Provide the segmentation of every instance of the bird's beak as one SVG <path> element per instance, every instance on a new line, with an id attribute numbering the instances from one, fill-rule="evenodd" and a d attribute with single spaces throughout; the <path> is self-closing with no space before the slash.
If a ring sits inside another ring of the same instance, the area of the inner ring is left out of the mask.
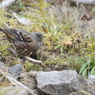
<path id="1" fill-rule="evenodd" d="M 45 35 L 41 36 L 43 38 L 46 36 L 43 36 Z"/>

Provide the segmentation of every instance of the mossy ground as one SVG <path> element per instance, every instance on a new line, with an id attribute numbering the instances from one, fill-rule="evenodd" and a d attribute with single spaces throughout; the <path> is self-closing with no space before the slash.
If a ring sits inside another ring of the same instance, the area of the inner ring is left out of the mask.
<path id="1" fill-rule="evenodd" d="M 11 26 L 11 28 L 22 29 L 24 29 L 30 32 L 35 32 L 39 31 L 43 33 L 46 37 L 43 39 L 43 43 L 41 48 L 38 52 L 38 59 L 42 60 L 43 64 L 45 64 L 46 68 L 45 66 L 44 70 L 60 70 L 69 69 L 79 71 L 81 65 L 85 63 L 87 58 L 85 57 L 89 55 L 89 49 L 88 51 L 84 50 L 87 41 L 89 41 L 90 45 L 92 45 L 91 39 L 88 37 L 87 39 L 83 33 L 84 32 L 89 32 L 85 30 L 87 29 L 81 28 L 80 28 L 82 21 L 80 21 L 80 15 L 81 15 L 78 10 L 77 7 L 73 9 L 73 12 L 63 14 L 63 13 L 58 11 L 60 15 L 57 15 L 52 7 L 49 7 L 46 11 L 45 9 L 46 7 L 41 8 L 41 6 L 39 6 L 40 10 L 36 9 L 28 9 L 28 12 L 25 8 L 22 14 L 17 16 L 21 17 L 25 17 L 25 18 L 30 20 L 33 24 L 31 25 L 25 26 L 19 23 L 18 22 L 13 16 L 11 13 L 12 12 L 8 12 L 5 10 L 0 9 L 0 25 L 5 24 L 7 24 Z M 8 49 L 9 47 L 10 49 L 11 45 L 7 40 L 8 39 L 3 39 L 5 40 L 0 40 L 0 53 L 2 53 L 2 58 L 4 62 L 7 66 L 11 66 L 15 64 L 20 64 L 17 57 L 13 56 L 14 55 L 10 53 Z M 26 61 L 26 64 L 23 64 L 26 70 L 26 71 L 33 70 L 43 70 L 43 66 L 42 68 L 41 66 L 36 64 L 36 65 L 29 63 L 31 62 Z M 63 44 L 67 42 L 68 41 L 72 42 L 70 41 L 73 40 L 75 44 L 73 44 L 71 48 L 66 45 Z M 1 39 L 6 36 L 0 31 L 0 39 Z M 93 47 L 91 46 L 89 48 L 90 49 L 94 52 Z M 79 44 L 77 41 L 78 39 L 80 42 Z M 76 28 L 78 29 L 75 29 Z"/>

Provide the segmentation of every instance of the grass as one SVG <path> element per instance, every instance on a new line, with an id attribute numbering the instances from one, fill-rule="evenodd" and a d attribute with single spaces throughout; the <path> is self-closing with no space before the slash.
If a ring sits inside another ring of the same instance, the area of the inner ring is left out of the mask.
<path id="1" fill-rule="evenodd" d="M 30 20 L 33 24 L 34 25 L 28 26 L 23 26 L 22 24 L 18 23 L 16 19 L 14 19 L 13 15 L 7 12 L 5 11 L 7 10 L 0 9 L 0 26 L 3 24 L 8 24 L 13 28 L 20 29 L 24 29 L 30 32 L 40 31 L 41 32 L 47 37 L 45 39 L 44 37 L 43 43 L 41 48 L 38 52 L 38 59 L 42 61 L 43 62 L 45 66 L 44 69 L 45 71 L 60 70 L 68 69 L 69 70 L 74 70 L 78 72 L 78 74 L 80 70 L 82 76 L 86 77 L 88 76 L 87 73 L 88 71 L 87 72 L 88 67 L 85 67 L 84 68 L 84 64 L 87 66 L 88 66 L 88 62 L 90 58 L 95 57 L 95 37 L 91 35 L 88 36 L 90 37 L 85 37 L 85 34 L 88 33 L 88 30 L 83 27 L 84 25 L 82 21 L 80 20 L 82 14 L 80 14 L 77 7 L 73 9 L 72 10 L 71 12 L 67 12 L 63 13 L 59 11 L 55 12 L 54 13 L 54 9 L 56 9 L 56 7 L 49 7 L 47 12 L 45 7 L 49 5 L 44 5 L 44 3 L 39 0 L 40 4 L 37 6 L 41 9 L 39 10 L 35 9 L 31 9 L 27 12 L 21 15 L 17 15 L 20 17 L 24 17 Z M 7 66 L 12 66 L 16 64 L 21 64 L 23 65 L 25 70 L 24 71 L 28 72 L 31 70 L 42 71 L 43 69 L 43 67 L 42 66 L 37 64 L 33 64 L 28 61 L 25 61 L 25 64 L 23 64 L 19 62 L 17 57 L 13 56 L 8 50 L 11 46 L 11 45 L 5 38 L 4 40 L 0 40 L 0 53 L 2 53 L 2 60 L 5 64 Z M 92 76 L 93 75 L 95 75 L 95 71 L 94 62 L 93 60 L 90 60 L 90 63 L 91 69 L 88 70 L 91 71 Z M 67 42 L 68 41 L 72 41 L 70 40 L 74 39 L 74 43 L 72 48 L 67 48 L 69 47 L 63 44 Z M 22 2 L 18 2 L 20 9 L 15 9 L 21 11 L 26 11 L 25 7 L 20 3 Z M 4 95 L 7 92 L 12 90 L 14 89 L 10 89 L 0 92 L 0 95 Z M 6 36 L 0 31 L 0 39 L 1 39 Z M 88 95 L 92 95 L 91 94 L 84 91 L 79 91 L 82 93 L 84 93 Z M 79 39 L 81 43 L 77 43 L 77 39 Z M 30 6 L 34 6 L 35 8 L 35 4 Z M 60 14 L 62 15 L 57 15 L 56 13 Z M 80 68 L 82 68 L 83 71 L 82 72 Z M 13 7 L 14 6 L 11 6 L 11 10 Z M 3 88 L 3 87 L 4 86 L 0 87 Z"/>
<path id="2" fill-rule="evenodd" d="M 67 12 L 63 13 L 60 11 L 55 12 L 53 11 L 57 8 L 54 6 L 46 7 L 50 5 L 47 4 L 46 6 L 41 2 L 39 1 L 41 4 L 38 5 L 39 9 L 29 9 L 28 12 L 25 13 L 21 15 L 17 15 L 20 17 L 24 17 L 30 20 L 33 24 L 34 25 L 28 26 L 23 26 L 23 25 L 18 23 L 16 19 L 13 18 L 13 15 L 11 15 L 7 12 L 4 10 L 0 10 L 0 25 L 9 23 L 9 26 L 10 24 L 12 28 L 23 29 L 24 29 L 30 32 L 40 31 L 41 32 L 47 37 L 45 38 L 44 38 L 42 47 L 41 48 L 38 53 L 38 58 L 41 59 L 46 66 L 49 65 L 57 66 L 66 65 L 68 66 L 68 64 L 72 67 L 69 69 L 71 69 L 79 71 L 80 68 L 85 61 L 85 56 L 89 55 L 91 51 L 89 51 L 91 48 L 92 52 L 94 52 L 93 48 L 94 46 L 90 38 L 88 36 L 89 44 L 90 44 L 93 46 L 91 47 L 87 46 L 85 50 L 85 45 L 88 41 L 85 40 L 88 38 L 84 37 L 83 39 L 83 36 L 86 36 L 82 33 L 85 32 L 89 32 L 85 29 L 84 28 L 80 28 L 83 24 L 81 23 L 84 23 L 80 20 L 82 14 L 79 13 L 78 8 L 78 7 L 72 9 L 72 11 Z M 7 63 L 16 64 L 18 63 L 16 59 L 18 58 L 14 57 L 13 56 L 7 49 L 8 48 L 10 48 L 10 43 L 5 40 L 2 40 L 0 44 L 0 51 L 5 59 L 6 64 Z M 32 68 L 36 70 L 42 70 L 42 68 L 38 65 L 34 65 L 28 62 L 26 62 L 25 67 L 26 71 L 28 71 Z M 74 41 L 74 43 L 72 48 L 69 48 L 63 44 L 66 43 L 64 42 L 71 41 L 73 37 Z M 78 38 L 81 42 L 80 44 L 76 42 Z M 5 35 L 0 33 L 0 37 L 1 39 L 3 35 L 4 36 Z M 12 18 L 7 17 L 9 14 L 11 17 Z M 30 5 L 33 6 L 37 6 L 35 5 Z M 89 47 L 89 49 L 88 51 L 87 49 Z M 23 10 L 26 11 L 26 9 Z M 62 15 L 57 15 L 60 14 Z M 41 6 L 42 5 L 44 6 Z M 57 13 L 59 14 L 56 14 Z M 15 61 L 12 61 L 13 60 Z"/>

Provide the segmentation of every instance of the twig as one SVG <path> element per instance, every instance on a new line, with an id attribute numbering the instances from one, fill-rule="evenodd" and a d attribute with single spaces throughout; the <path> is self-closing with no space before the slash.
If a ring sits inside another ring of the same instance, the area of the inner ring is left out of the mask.
<path id="1" fill-rule="evenodd" d="M 23 17 L 18 17 L 16 13 L 13 12 L 14 17 L 18 20 L 18 22 L 24 25 L 32 25 L 34 23 L 32 23 L 27 19 Z"/>
<path id="2" fill-rule="evenodd" d="M 39 60 L 38 60 L 31 58 L 27 56 L 25 56 L 26 59 L 32 62 L 37 63 L 43 63 Z"/>
<path id="3" fill-rule="evenodd" d="M 0 71 L 4 76 L 5 77 L 13 84 L 18 87 L 22 87 L 28 90 L 30 94 L 34 95 L 33 94 L 32 88 L 31 90 L 26 86 L 22 84 L 22 83 L 11 77 L 7 75 L 5 75 L 5 74 L 1 69 Z"/>
<path id="4" fill-rule="evenodd" d="M 16 1 L 17 0 L 4 0 L 0 3 L 0 7 L 4 8 L 10 5 Z"/>
<path id="5" fill-rule="evenodd" d="M 19 86 L 24 87 L 24 88 L 29 90 L 29 88 L 24 85 L 13 78 L 7 75 L 6 76 L 2 70 L 0 70 L 1 73 L 12 83 L 16 86 Z"/>
<path id="6" fill-rule="evenodd" d="M 67 0 L 70 1 L 79 3 L 86 4 L 95 5 L 95 0 Z"/>
<path id="7" fill-rule="evenodd" d="M 26 59 L 34 63 L 37 63 L 42 65 L 43 67 L 44 65 L 42 62 L 42 61 L 31 58 L 27 56 L 25 56 Z"/>

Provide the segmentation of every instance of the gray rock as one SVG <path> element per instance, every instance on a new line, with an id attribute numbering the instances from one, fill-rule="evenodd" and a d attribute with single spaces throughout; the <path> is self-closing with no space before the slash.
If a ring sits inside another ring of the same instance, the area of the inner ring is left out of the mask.
<path id="1" fill-rule="evenodd" d="M 5 87 L 1 89 L 0 90 L 0 95 L 36 95 L 32 93 L 30 93 L 32 92 L 22 87 L 18 87 L 8 86 L 6 87 Z"/>
<path id="2" fill-rule="evenodd" d="M 20 75 L 22 71 L 22 65 L 18 64 L 17 64 L 13 66 L 8 69 L 8 72 L 11 77 L 15 78 L 19 77 L 17 76 Z"/>
<path id="3" fill-rule="evenodd" d="M 93 87 L 94 87 L 95 83 L 91 82 L 93 81 L 88 80 L 85 78 L 79 75 L 78 75 L 76 71 L 66 70 L 62 71 L 57 72 L 59 71 L 44 72 L 38 72 L 37 76 L 36 74 L 37 87 L 39 95 L 70 95 L 70 93 L 74 92 L 78 92 L 83 91 L 86 92 L 84 91 L 91 93 L 93 95 L 95 95 L 95 91 Z M 82 94 L 80 95 L 84 95 L 86 94 Z M 79 95 L 81 94 L 76 94 Z"/>
<path id="4" fill-rule="evenodd" d="M 33 77 L 31 74 L 32 74 L 32 71 L 28 73 L 21 73 L 21 74 L 18 79 L 19 83 L 20 82 L 32 90 L 33 90 L 33 94 L 34 93 L 37 95 L 38 95 L 36 88 L 36 83 L 34 75 L 36 75 L 34 73 L 37 73 L 33 71 Z"/>
<path id="5" fill-rule="evenodd" d="M 35 78 L 31 77 L 28 73 L 22 73 L 19 77 L 18 81 L 22 83 L 31 89 L 35 89 L 36 85 L 36 83 Z"/>
<path id="6" fill-rule="evenodd" d="M 37 73 L 39 72 L 35 71 L 31 71 L 27 74 L 30 74 L 28 75 L 32 77 L 35 78 Z"/>
<path id="7" fill-rule="evenodd" d="M 4 63 L 0 61 L 0 71 L 1 69 L 4 73 L 6 70 Z M 1 73 L 0 75 L 2 75 Z"/>
<path id="8" fill-rule="evenodd" d="M 4 63 L 0 61 L 0 66 L 4 66 L 5 67 Z"/>
<path id="9" fill-rule="evenodd" d="M 6 69 L 4 63 L 0 61 L 0 70 L 3 70 L 1 71 L 6 72 Z M 2 73 L 0 73 L 0 82 L 3 82 L 4 81 L 4 77 Z"/>

